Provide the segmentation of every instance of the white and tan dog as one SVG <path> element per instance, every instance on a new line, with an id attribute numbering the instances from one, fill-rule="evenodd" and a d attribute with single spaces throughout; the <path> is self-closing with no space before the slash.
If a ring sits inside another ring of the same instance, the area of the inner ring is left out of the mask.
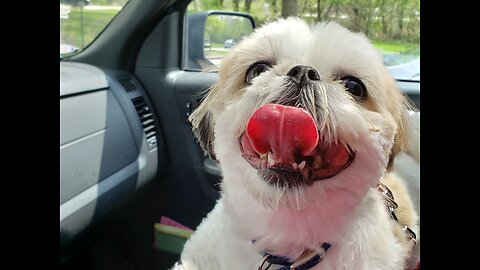
<path id="1" fill-rule="evenodd" d="M 222 61 L 219 68 L 219 79 L 190 118 L 196 136 L 205 151 L 219 161 L 223 174 L 221 197 L 212 211 L 199 226 L 185 246 L 180 260 L 172 269 L 230 270 L 279 269 L 349 269 L 381 270 L 415 268 L 410 257 L 414 232 L 418 235 L 417 216 L 403 180 L 393 172 L 395 158 L 402 150 L 419 159 L 418 148 L 410 147 L 419 141 L 411 142 L 407 103 L 384 66 L 380 55 L 362 34 L 353 33 L 335 23 L 321 23 L 312 27 L 297 18 L 279 20 L 261 27 L 231 50 Z"/>

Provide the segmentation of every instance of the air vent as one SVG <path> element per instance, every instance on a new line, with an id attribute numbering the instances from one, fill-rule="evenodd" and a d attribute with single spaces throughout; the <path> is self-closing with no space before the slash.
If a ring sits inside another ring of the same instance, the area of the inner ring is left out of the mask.
<path id="1" fill-rule="evenodd" d="M 149 148 L 155 148 L 157 144 L 156 135 L 155 137 L 156 131 L 155 124 L 153 116 L 153 112 L 151 110 L 145 102 L 144 98 L 142 96 L 132 99 L 132 101 L 138 114 L 144 130 L 147 142 Z"/>
<path id="2" fill-rule="evenodd" d="M 137 88 L 134 82 L 129 78 L 125 79 L 118 80 L 122 85 L 124 88 L 126 92 L 131 92 L 136 90 Z"/>

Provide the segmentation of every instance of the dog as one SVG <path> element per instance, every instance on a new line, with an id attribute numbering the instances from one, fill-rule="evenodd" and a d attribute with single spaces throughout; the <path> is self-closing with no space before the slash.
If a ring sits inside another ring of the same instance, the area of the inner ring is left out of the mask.
<path id="1" fill-rule="evenodd" d="M 397 88 L 394 80 L 383 65 L 381 56 L 363 34 L 352 32 L 334 22 L 326 22 L 310 25 L 297 18 L 291 17 L 265 24 L 239 43 L 223 58 L 218 71 L 219 78 L 190 117 L 194 133 L 205 153 L 218 161 L 222 169 L 221 197 L 184 246 L 180 259 L 171 269 L 201 270 L 230 269 L 350 269 L 415 269 L 417 261 L 410 258 L 419 234 L 418 218 L 405 183 L 394 171 L 396 155 L 406 153 L 419 163 L 418 141 L 412 141 L 412 129 L 408 114 L 412 110 L 407 99 Z"/>

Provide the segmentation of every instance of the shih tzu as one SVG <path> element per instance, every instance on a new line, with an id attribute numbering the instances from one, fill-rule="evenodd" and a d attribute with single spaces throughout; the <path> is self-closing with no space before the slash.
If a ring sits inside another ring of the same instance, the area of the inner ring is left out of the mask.
<path id="1" fill-rule="evenodd" d="M 408 103 L 382 63 L 381 56 L 364 35 L 352 32 L 333 22 L 311 26 L 297 18 L 287 18 L 264 25 L 232 49 L 223 59 L 219 68 L 219 78 L 190 118 L 194 133 L 205 152 L 219 161 L 223 174 L 221 197 L 212 211 L 203 221 L 185 245 L 180 260 L 172 269 L 230 270 L 279 269 L 331 269 L 364 270 L 415 269 L 418 261 L 410 258 L 418 236 L 418 217 L 404 182 L 395 172 L 394 158 L 400 153 L 407 153 L 419 160 L 419 150 L 411 145 L 418 143 L 418 136 L 412 137 Z"/>

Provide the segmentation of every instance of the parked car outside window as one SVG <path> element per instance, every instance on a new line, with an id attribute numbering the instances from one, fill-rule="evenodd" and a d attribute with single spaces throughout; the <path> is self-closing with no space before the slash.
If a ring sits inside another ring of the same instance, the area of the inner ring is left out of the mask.
<path id="1" fill-rule="evenodd" d="M 236 43 L 237 42 L 233 39 L 227 39 L 226 41 L 225 39 L 224 46 L 226 48 L 232 48 Z"/>

